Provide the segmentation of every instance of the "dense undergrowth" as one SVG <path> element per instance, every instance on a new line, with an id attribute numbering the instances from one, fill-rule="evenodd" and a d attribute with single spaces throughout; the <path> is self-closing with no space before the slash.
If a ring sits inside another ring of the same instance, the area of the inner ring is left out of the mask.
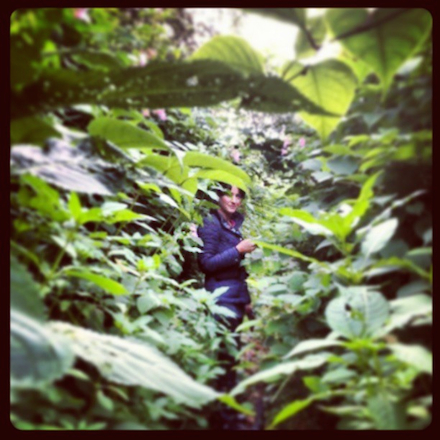
<path id="1" fill-rule="evenodd" d="M 11 22 L 11 421 L 19 429 L 210 429 L 209 418 L 222 400 L 255 420 L 256 401 L 264 407 L 265 429 L 423 429 L 431 422 L 432 350 L 432 225 L 431 16 L 423 9 L 332 10 L 310 19 L 304 9 L 246 11 L 271 15 L 300 27 L 295 60 L 272 68 L 277 73 L 268 73 L 263 58 L 241 38 L 217 35 L 194 53 L 188 15 L 183 9 L 40 9 L 15 11 Z M 244 235 L 255 240 L 260 248 L 245 259 L 256 317 L 238 327 L 244 344 L 238 353 L 233 339 L 211 316 L 223 311 L 204 287 L 196 262 L 201 243 L 194 229 L 216 201 L 215 186 L 220 180 L 246 190 Z M 226 396 L 211 388 L 221 369 L 215 355 L 223 338 L 238 355 L 241 383 Z M 301 62 L 331 39 L 339 40 L 344 50 L 336 57 L 308 65 Z"/>

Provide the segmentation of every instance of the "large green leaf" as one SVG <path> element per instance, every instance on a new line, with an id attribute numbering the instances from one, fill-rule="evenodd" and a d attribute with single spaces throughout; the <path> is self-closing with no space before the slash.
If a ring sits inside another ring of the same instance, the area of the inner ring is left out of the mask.
<path id="1" fill-rule="evenodd" d="M 336 60 L 327 60 L 317 64 L 309 66 L 305 75 L 300 75 L 291 80 L 291 84 L 301 92 L 306 97 L 318 106 L 338 116 L 331 116 L 313 115 L 305 109 L 300 114 L 305 121 L 317 130 L 322 140 L 326 139 L 337 125 L 342 117 L 347 111 L 354 97 L 357 80 L 352 71 L 346 64 Z"/>
<path id="2" fill-rule="evenodd" d="M 328 305 L 325 311 L 325 315 L 328 325 L 335 331 L 349 339 L 353 339 L 373 336 L 384 324 L 388 317 L 389 313 L 389 308 L 388 301 L 378 292 L 366 292 L 349 294 L 342 297 L 333 299 Z"/>
<path id="3" fill-rule="evenodd" d="M 154 108 L 208 106 L 236 97 L 240 89 L 244 86 L 242 74 L 224 63 L 213 60 L 195 60 L 191 62 L 156 62 L 143 67 L 135 67 L 114 69 L 106 73 L 92 71 L 86 72 L 77 72 L 66 70 L 56 70 L 44 73 L 39 80 L 25 87 L 22 92 L 12 97 L 11 118 L 22 117 L 44 111 L 48 111 L 61 107 L 93 102 L 111 107 L 126 108 Z"/>
<path id="4" fill-rule="evenodd" d="M 350 53 L 344 50 L 337 59 L 347 64 L 352 70 L 358 79 L 359 83 L 362 84 L 366 77 L 372 72 L 372 68 L 370 66 L 360 59 L 355 57 Z"/>
<path id="5" fill-rule="evenodd" d="M 241 189 L 247 193 L 250 192 L 245 182 L 239 177 L 235 175 L 225 171 L 221 170 L 203 170 L 194 174 L 192 177 L 201 178 L 223 182 L 237 187 Z"/>
<path id="6" fill-rule="evenodd" d="M 99 156 L 89 148 L 89 143 L 80 144 L 77 148 L 62 141 L 52 140 L 48 148 L 44 149 L 30 145 L 16 145 L 11 150 L 12 170 L 17 170 L 21 173 L 28 172 L 60 188 L 80 193 L 110 195 L 121 189 L 122 183 L 119 174 L 106 163 L 99 160 Z"/>
<path id="7" fill-rule="evenodd" d="M 70 345 L 69 340 L 60 335 L 49 330 L 41 323 L 22 313 L 14 309 L 11 311 L 10 352 L 10 361 L 11 387 L 30 388 L 43 386 L 63 376 L 66 371 L 72 366 L 74 358 Z"/>
<path id="8" fill-rule="evenodd" d="M 251 183 L 251 179 L 246 172 L 226 160 L 198 152 L 191 152 L 186 153 L 183 159 L 183 163 L 188 166 L 192 167 L 211 168 L 225 171 L 229 173 L 237 176 L 245 182 L 249 184 Z"/>
<path id="9" fill-rule="evenodd" d="M 127 294 L 128 292 L 123 285 L 111 279 L 93 273 L 85 269 L 67 269 L 65 272 L 67 275 L 84 279 L 89 281 L 97 285 L 106 291 L 115 295 Z"/>
<path id="10" fill-rule="evenodd" d="M 310 355 L 302 359 L 279 364 L 275 366 L 259 372 L 253 375 L 241 382 L 229 393 L 233 395 L 243 392 L 248 386 L 261 381 L 268 381 L 266 382 L 277 380 L 282 375 L 289 375 L 298 370 L 305 370 L 317 368 L 326 363 L 330 353 L 323 353 L 325 352 L 315 355 Z"/>
<path id="11" fill-rule="evenodd" d="M 366 258 L 370 256 L 371 254 L 379 251 L 384 248 L 394 234 L 398 225 L 398 221 L 396 218 L 392 218 L 375 226 L 368 232 L 363 241 L 361 245 L 361 249 Z"/>
<path id="12" fill-rule="evenodd" d="M 229 66 L 245 74 L 256 73 L 263 73 L 263 69 L 262 56 L 252 48 L 248 42 L 242 38 L 235 36 L 226 36 L 220 35 L 214 37 L 197 50 L 190 58 L 194 60 L 201 59 L 208 59 L 221 61 L 225 63 Z"/>
<path id="13" fill-rule="evenodd" d="M 333 33 L 349 52 L 373 68 L 375 72 L 379 77 L 383 85 L 384 90 L 387 90 L 392 81 L 394 74 L 398 69 L 419 47 L 430 33 L 432 24 L 432 15 L 425 9 L 400 9 L 378 8 L 370 14 L 366 9 L 346 8 L 330 8 L 326 14 L 327 21 Z"/>
<path id="14" fill-rule="evenodd" d="M 415 368 L 419 371 L 429 373 L 427 374 L 432 374 L 433 364 L 433 357 L 431 352 L 424 347 L 420 345 L 410 345 L 395 343 L 389 345 L 389 347 L 395 356 L 400 360 L 410 365 Z"/>
<path id="15" fill-rule="evenodd" d="M 21 264 L 19 262 L 15 256 L 11 255 L 10 258 L 10 303 L 12 308 L 40 321 L 45 320 L 45 315 L 43 303 L 40 297 L 39 287 L 25 267 Z"/>
<path id="16" fill-rule="evenodd" d="M 310 114 L 317 115 L 331 115 L 331 117 L 338 113 L 330 109 L 323 108 L 320 103 L 316 103 L 311 96 L 306 96 L 296 86 L 292 81 L 288 82 L 280 78 L 273 76 L 268 77 L 261 74 L 259 75 L 251 75 L 246 83 L 242 85 L 238 95 L 242 97 L 241 106 L 246 109 L 267 112 L 279 113 L 305 111 Z M 284 74 L 288 77 L 294 77 L 297 73 L 297 67 L 290 64 Z M 294 74 L 291 70 L 294 69 Z"/>
<path id="17" fill-rule="evenodd" d="M 11 145 L 18 144 L 31 144 L 43 146 L 47 138 L 54 137 L 62 138 L 62 135 L 49 124 L 42 119 L 33 116 L 12 120 L 10 125 Z"/>
<path id="18" fill-rule="evenodd" d="M 94 136 L 100 136 L 109 141 L 124 149 L 131 148 L 135 148 L 150 147 L 158 149 L 169 149 L 168 145 L 163 140 L 152 134 L 127 122 L 107 117 L 101 117 L 93 120 L 87 127 L 89 133 Z"/>
<path id="19" fill-rule="evenodd" d="M 181 403 L 197 408 L 221 395 L 205 385 L 198 383 L 188 375 L 177 365 L 158 351 L 155 347 L 148 345 L 140 340 L 123 338 L 111 335 L 101 334 L 63 322 L 53 322 L 49 325 L 53 330 L 69 338 L 73 349 L 77 356 L 94 365 L 104 377 L 113 382 L 128 386 L 139 386 L 154 390 L 169 395 Z"/>

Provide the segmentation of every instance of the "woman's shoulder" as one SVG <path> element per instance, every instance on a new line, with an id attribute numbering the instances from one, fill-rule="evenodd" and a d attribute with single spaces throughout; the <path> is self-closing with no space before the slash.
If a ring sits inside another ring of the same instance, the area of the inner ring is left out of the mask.
<path id="1" fill-rule="evenodd" d="M 220 220 L 216 211 L 212 210 L 203 218 L 203 223 L 202 227 L 205 228 L 211 228 L 220 227 Z"/>

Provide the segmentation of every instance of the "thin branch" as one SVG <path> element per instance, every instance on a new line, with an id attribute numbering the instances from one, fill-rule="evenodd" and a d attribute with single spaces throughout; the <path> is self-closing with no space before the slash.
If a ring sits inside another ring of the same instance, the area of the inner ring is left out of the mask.
<path id="1" fill-rule="evenodd" d="M 335 37 L 330 41 L 332 42 L 346 38 L 347 38 L 353 35 L 368 31 L 368 30 L 373 29 L 381 24 L 385 23 L 392 20 L 398 16 L 411 10 L 410 8 L 403 8 L 398 10 L 379 20 L 362 25 L 351 30 L 341 34 Z"/>

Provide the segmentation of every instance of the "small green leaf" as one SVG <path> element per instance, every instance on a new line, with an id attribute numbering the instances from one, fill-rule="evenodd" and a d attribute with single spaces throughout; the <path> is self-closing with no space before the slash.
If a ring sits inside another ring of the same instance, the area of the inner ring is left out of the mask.
<path id="1" fill-rule="evenodd" d="M 293 416 L 310 405 L 314 400 L 313 396 L 302 400 L 297 400 L 291 403 L 286 406 L 279 412 L 277 414 L 274 418 L 270 426 L 271 429 L 280 423 Z"/>
<path id="2" fill-rule="evenodd" d="M 378 252 L 385 247 L 394 234 L 398 225 L 398 221 L 396 218 L 392 218 L 375 226 L 368 232 L 363 241 L 361 247 L 362 252 L 367 259 L 371 254 Z"/>
<path id="3" fill-rule="evenodd" d="M 69 197 L 68 206 L 73 218 L 77 221 L 78 221 L 81 215 L 81 204 L 78 196 L 75 192 L 71 192 Z"/>
<path id="4" fill-rule="evenodd" d="M 254 411 L 250 410 L 244 406 L 239 404 L 233 396 L 228 394 L 224 394 L 218 398 L 218 400 L 232 408 L 242 413 L 250 416 L 254 416 L 255 415 Z"/>

